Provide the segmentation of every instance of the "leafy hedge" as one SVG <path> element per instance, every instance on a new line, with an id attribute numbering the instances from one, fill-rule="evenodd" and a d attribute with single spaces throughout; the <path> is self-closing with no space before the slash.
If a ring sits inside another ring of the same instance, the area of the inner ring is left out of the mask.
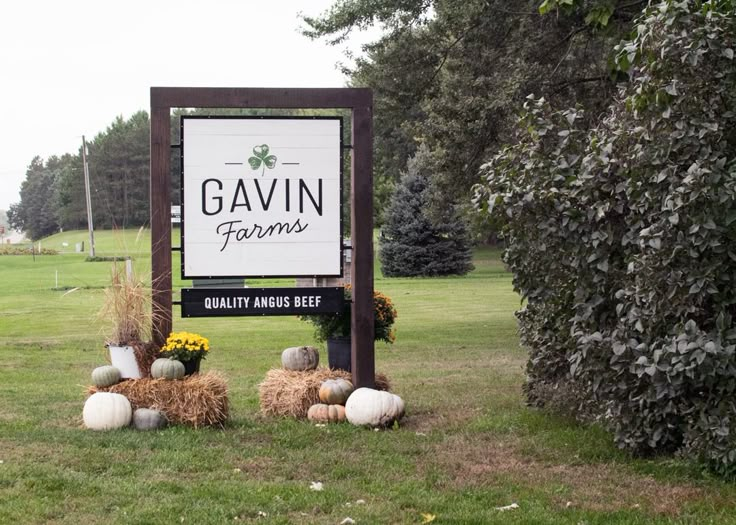
<path id="1" fill-rule="evenodd" d="M 483 166 L 484 183 L 476 189 L 476 201 L 505 221 L 506 260 L 514 272 L 514 284 L 528 302 L 519 315 L 522 342 L 530 349 L 526 390 L 530 402 L 540 406 L 558 405 L 562 398 L 571 413 L 596 415 L 613 428 L 618 444 L 638 453 L 680 452 L 703 459 L 723 473 L 736 473 L 736 164 L 736 15 L 732 0 L 699 2 L 667 0 L 647 7 L 631 40 L 616 47 L 616 63 L 631 78 L 596 129 L 580 129 L 581 115 L 578 110 L 552 111 L 546 102 L 529 97 L 517 129 L 517 141 Z"/>
<path id="2" fill-rule="evenodd" d="M 58 251 L 53 249 L 43 248 L 40 250 L 23 245 L 7 245 L 3 246 L 0 246 L 0 256 L 5 255 L 58 255 Z"/>
<path id="3" fill-rule="evenodd" d="M 88 255 L 85 259 L 85 262 L 114 262 L 127 260 L 132 259 L 130 256 L 96 256 L 92 257 Z"/>

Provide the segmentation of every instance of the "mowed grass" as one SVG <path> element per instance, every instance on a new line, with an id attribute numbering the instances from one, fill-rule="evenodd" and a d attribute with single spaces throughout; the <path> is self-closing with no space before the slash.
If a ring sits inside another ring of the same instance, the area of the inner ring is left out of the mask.
<path id="1" fill-rule="evenodd" d="M 406 399 L 407 416 L 398 428 L 380 432 L 344 425 L 317 427 L 306 422 L 267 418 L 259 415 L 258 386 L 268 369 L 279 366 L 283 347 L 313 343 L 311 327 L 293 317 L 206 319 L 179 319 L 175 311 L 175 327 L 208 335 L 214 349 L 202 368 L 221 371 L 228 378 L 232 419 L 225 429 L 194 430 L 178 426 L 147 434 L 130 430 L 96 433 L 81 428 L 81 413 L 91 369 L 104 363 L 104 321 L 96 319 L 111 263 L 84 263 L 84 254 L 0 257 L 0 519 L 0 523 L 340 523 L 349 516 L 357 523 L 421 523 L 435 515 L 433 523 L 642 523 L 736 523 L 736 491 L 732 484 L 707 476 L 696 464 L 670 459 L 635 460 L 617 450 L 606 432 L 524 407 L 522 391 L 526 355 L 519 345 L 513 313 L 521 305 L 496 249 L 478 249 L 475 254 L 476 270 L 466 277 L 427 279 L 386 279 L 377 268 L 375 287 L 391 296 L 399 311 L 396 345 L 376 345 L 376 368 L 391 377 L 394 391 Z M 133 255 L 138 271 L 148 272 L 150 265 L 148 232 L 97 232 L 100 255 Z M 44 241 L 44 246 L 66 242 L 86 232 L 69 232 Z M 315 480 L 323 483 L 323 491 L 309 490 Z M 496 508 L 518 503 L 516 510 Z M 175 275 L 175 287 L 185 284 Z"/>

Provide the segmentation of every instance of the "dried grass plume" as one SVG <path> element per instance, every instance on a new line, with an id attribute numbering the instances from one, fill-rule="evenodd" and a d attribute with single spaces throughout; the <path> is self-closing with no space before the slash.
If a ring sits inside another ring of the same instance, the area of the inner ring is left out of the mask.
<path id="1" fill-rule="evenodd" d="M 110 323 L 110 328 L 106 338 L 108 343 L 123 346 L 133 343 L 148 340 L 151 326 L 150 289 L 136 273 L 132 271 L 132 266 L 129 274 L 116 262 L 112 264 L 110 285 L 104 290 L 104 299 L 103 306 L 99 314 L 100 319 Z"/>

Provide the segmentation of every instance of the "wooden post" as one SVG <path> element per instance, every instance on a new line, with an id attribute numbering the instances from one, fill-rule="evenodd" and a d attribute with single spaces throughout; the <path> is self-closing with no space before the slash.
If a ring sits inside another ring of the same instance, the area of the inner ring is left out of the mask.
<path id="1" fill-rule="evenodd" d="M 352 262 L 351 273 L 353 302 L 351 323 L 352 341 L 351 357 L 352 365 L 352 379 L 356 388 L 363 387 L 374 388 L 375 377 L 373 291 L 373 219 L 372 176 L 372 103 L 352 109 L 352 139 L 353 149 L 351 175 L 351 212 Z"/>
<path id="2" fill-rule="evenodd" d="M 172 295 L 170 206 L 171 196 L 170 165 L 170 108 L 163 104 L 157 105 L 152 92 L 151 122 L 150 191 L 152 277 L 152 304 L 153 322 L 152 333 L 153 343 L 159 347 L 163 345 L 172 328 Z"/>

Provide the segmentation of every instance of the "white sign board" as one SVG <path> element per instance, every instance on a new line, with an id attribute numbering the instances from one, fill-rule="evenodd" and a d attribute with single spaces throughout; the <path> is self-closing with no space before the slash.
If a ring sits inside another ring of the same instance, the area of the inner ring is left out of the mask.
<path id="1" fill-rule="evenodd" d="M 284 276 L 339 276 L 341 272 L 341 149 L 342 122 L 339 117 L 320 118 L 182 117 L 182 278 Z"/>

